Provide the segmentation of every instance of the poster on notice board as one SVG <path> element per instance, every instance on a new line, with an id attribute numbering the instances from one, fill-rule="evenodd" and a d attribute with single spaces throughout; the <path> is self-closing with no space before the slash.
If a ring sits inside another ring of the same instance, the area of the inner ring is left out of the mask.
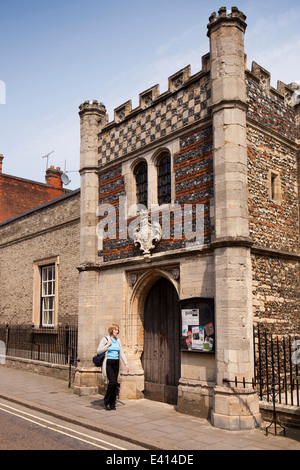
<path id="1" fill-rule="evenodd" d="M 181 301 L 181 334 L 182 342 L 181 340 L 182 349 L 197 352 L 214 352 L 214 337 L 215 333 L 214 328 L 214 316 L 213 299 L 204 299 L 199 298 L 195 299 L 188 299 L 185 301 Z"/>

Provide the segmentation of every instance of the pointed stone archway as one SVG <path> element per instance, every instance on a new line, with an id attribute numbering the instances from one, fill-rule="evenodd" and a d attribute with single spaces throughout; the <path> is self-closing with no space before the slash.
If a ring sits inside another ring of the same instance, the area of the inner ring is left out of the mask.
<path id="1" fill-rule="evenodd" d="M 144 315 L 145 307 L 148 295 L 155 284 L 161 279 L 168 281 L 170 285 L 170 290 L 174 290 L 174 295 L 179 299 L 179 291 L 178 268 L 174 269 L 162 269 L 154 268 L 143 272 L 127 273 L 127 277 L 129 289 L 128 302 L 126 309 L 128 314 L 125 320 L 125 326 L 126 348 L 128 352 L 129 359 L 132 366 L 132 374 L 130 380 L 136 384 L 136 397 L 144 396 L 145 388 L 145 377 L 143 364 L 144 360 L 144 352 L 145 346 L 144 342 L 145 334 L 145 320 Z M 125 376 L 123 390 L 125 393 Z M 126 380 L 128 388 L 128 384 L 129 376 Z M 132 382 L 132 389 L 135 387 Z"/>
<path id="2" fill-rule="evenodd" d="M 162 276 L 152 287 L 147 296 L 144 309 L 144 342 L 143 363 L 145 379 L 145 398 L 172 404 L 177 404 L 178 394 L 178 383 L 181 375 L 180 332 L 180 316 L 179 299 L 175 288 L 171 282 Z"/>

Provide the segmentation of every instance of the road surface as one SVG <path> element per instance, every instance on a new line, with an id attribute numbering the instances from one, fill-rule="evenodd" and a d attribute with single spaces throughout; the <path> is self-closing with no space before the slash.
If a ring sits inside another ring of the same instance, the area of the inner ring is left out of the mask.
<path id="1" fill-rule="evenodd" d="M 81 427 L 29 409 L 2 399 L 0 399 L 0 450 L 101 450 L 108 451 L 143 450 L 143 448 L 131 443 Z"/>

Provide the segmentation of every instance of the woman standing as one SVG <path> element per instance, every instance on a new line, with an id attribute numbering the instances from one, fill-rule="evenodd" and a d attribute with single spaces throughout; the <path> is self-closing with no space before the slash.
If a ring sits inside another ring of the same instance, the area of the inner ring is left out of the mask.
<path id="1" fill-rule="evenodd" d="M 108 328 L 109 336 L 102 339 L 97 349 L 97 355 L 106 352 L 104 361 L 102 367 L 102 373 L 106 384 L 106 376 L 108 379 L 108 385 L 106 394 L 104 398 L 104 406 L 106 410 L 116 410 L 116 401 L 120 363 L 120 358 L 124 362 L 127 372 L 129 372 L 129 368 L 120 340 L 116 338 L 119 333 L 119 325 L 113 324 Z"/>

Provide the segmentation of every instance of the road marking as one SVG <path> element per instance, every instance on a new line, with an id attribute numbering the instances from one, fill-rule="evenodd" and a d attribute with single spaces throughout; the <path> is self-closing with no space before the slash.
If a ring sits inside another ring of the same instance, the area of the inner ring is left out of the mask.
<path id="1" fill-rule="evenodd" d="M 111 450 L 111 449 L 95 443 L 91 442 L 79 437 L 72 435 L 67 432 L 51 427 L 49 425 L 57 427 L 88 438 L 101 443 L 114 447 L 119 450 L 127 450 L 127 449 L 95 437 L 93 437 L 67 427 L 57 424 L 45 419 L 26 412 L 25 411 L 21 411 L 16 408 L 10 406 L 0 402 L 0 410 L 9 413 L 25 420 L 31 422 L 40 426 L 54 431 L 84 442 L 89 444 L 100 448 L 104 450 Z M 43 424 L 36 421 L 30 418 L 35 418 L 47 424 Z M 14 411 L 10 411 L 6 409 L 1 408 L 2 406 Z M 25 417 L 28 416 L 29 418 Z"/>

